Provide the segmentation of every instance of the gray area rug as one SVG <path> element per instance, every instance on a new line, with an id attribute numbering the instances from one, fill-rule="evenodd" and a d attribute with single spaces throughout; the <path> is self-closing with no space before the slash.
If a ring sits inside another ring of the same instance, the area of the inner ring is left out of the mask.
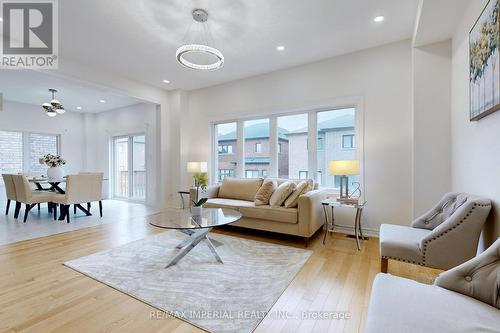
<path id="1" fill-rule="evenodd" d="M 223 243 L 217 250 L 225 264 L 218 263 L 203 241 L 175 265 L 167 269 L 163 268 L 169 259 L 177 253 L 175 246 L 187 236 L 177 231 L 169 231 L 115 248 L 66 262 L 65 265 L 170 314 L 211 332 L 252 332 L 284 291 L 311 255 L 311 251 L 249 240 L 217 234 L 210 234 L 211 238 Z"/>

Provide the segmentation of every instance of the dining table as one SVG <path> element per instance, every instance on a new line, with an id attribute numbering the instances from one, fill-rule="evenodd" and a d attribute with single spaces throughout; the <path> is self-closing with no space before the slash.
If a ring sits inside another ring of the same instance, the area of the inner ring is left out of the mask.
<path id="1" fill-rule="evenodd" d="M 65 194 L 65 190 L 59 185 L 66 182 L 66 178 L 64 177 L 60 179 L 53 179 L 42 177 L 34 177 L 32 178 L 28 178 L 28 181 L 34 184 L 35 185 L 37 190 L 42 191 L 50 191 L 57 192 L 61 194 Z"/>

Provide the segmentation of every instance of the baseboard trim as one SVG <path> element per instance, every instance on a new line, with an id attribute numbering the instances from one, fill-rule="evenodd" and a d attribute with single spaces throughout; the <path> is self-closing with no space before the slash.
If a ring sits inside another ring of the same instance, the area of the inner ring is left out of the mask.
<path id="1" fill-rule="evenodd" d="M 335 232 L 343 233 L 351 235 L 354 235 L 355 233 L 354 227 L 350 226 L 335 225 Z M 366 228 L 362 228 L 362 229 L 364 236 L 376 237 L 378 238 L 379 237 L 379 233 L 378 229 Z"/>

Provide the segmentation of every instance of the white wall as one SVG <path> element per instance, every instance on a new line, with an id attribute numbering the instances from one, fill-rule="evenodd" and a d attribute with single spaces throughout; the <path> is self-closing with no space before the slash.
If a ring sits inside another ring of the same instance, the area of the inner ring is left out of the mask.
<path id="1" fill-rule="evenodd" d="M 365 187 L 368 204 L 365 212 L 367 227 L 376 231 L 381 223 L 409 224 L 412 214 L 412 134 L 411 89 L 411 45 L 409 41 L 405 41 L 350 54 L 217 86 L 189 92 L 188 103 L 189 114 L 185 114 L 181 129 L 183 137 L 182 146 L 188 153 L 184 156 L 181 164 L 188 160 L 209 160 L 210 122 L 245 117 L 300 110 L 307 110 L 318 107 L 337 107 L 348 106 L 361 101 L 364 117 Z M 183 180 L 190 180 L 185 174 Z"/>
<path id="2" fill-rule="evenodd" d="M 75 173 L 82 170 L 84 163 L 84 156 L 82 155 L 85 145 L 83 121 L 84 117 L 81 113 L 70 112 L 51 118 L 47 116 L 41 107 L 35 105 L 8 101 L 4 101 L 4 110 L 0 114 L 0 130 L 25 131 L 44 133 L 57 134 L 61 134 L 61 156 L 66 159 L 67 163 L 65 167 L 66 173 Z"/>
<path id="3" fill-rule="evenodd" d="M 436 204 L 446 192 L 451 191 L 451 124 L 451 40 L 419 47 L 413 49 L 413 176 L 414 186 L 413 209 L 414 217 L 420 216 Z"/>
<path id="4" fill-rule="evenodd" d="M 494 204 L 494 210 L 487 224 L 483 239 L 483 248 L 500 236 L 500 217 L 498 212 L 500 205 L 500 111 L 493 114 L 477 122 L 469 122 L 469 92 L 468 35 L 470 30 L 486 4 L 487 0 L 470 1 L 469 6 L 453 38 L 452 75 L 452 111 L 451 115 L 452 135 L 452 188 L 457 191 L 464 191 L 484 196 L 493 200 Z"/>
<path id="5" fill-rule="evenodd" d="M 156 109 L 156 105 L 147 103 L 142 103 L 136 105 L 120 108 L 113 110 L 95 114 L 86 114 L 85 119 L 86 136 L 88 145 L 86 170 L 91 171 L 99 171 L 105 173 L 105 178 L 111 179 L 110 171 L 111 165 L 111 139 L 115 136 L 140 133 L 146 133 L 146 167 L 148 176 L 147 181 L 146 199 L 148 204 L 157 206 L 159 197 L 159 163 L 160 155 L 158 151 L 160 143 L 160 134 L 157 129 L 158 115 Z M 112 191 L 107 194 L 111 195 Z"/>

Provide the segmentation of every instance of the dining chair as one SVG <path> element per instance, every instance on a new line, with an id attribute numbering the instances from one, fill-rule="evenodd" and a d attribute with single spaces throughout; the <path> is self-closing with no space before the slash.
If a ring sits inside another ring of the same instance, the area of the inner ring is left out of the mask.
<path id="1" fill-rule="evenodd" d="M 100 210 L 100 214 L 102 218 L 102 182 L 104 177 L 104 173 L 102 172 L 80 172 L 77 174 L 82 175 L 97 175 L 101 177 L 101 191 L 98 193 L 96 193 L 96 199 L 95 201 L 99 201 Z M 91 202 L 87 202 L 87 209 L 90 213 L 91 209 Z M 76 205 L 74 205 L 74 214 L 76 214 L 76 209 L 77 209 Z M 98 200 L 97 199 L 98 197 L 100 199 Z"/>
<path id="2" fill-rule="evenodd" d="M 100 217 L 102 217 L 102 174 L 92 173 L 94 174 L 88 174 L 68 175 L 66 181 L 66 194 L 55 194 L 53 198 L 53 203 L 61 205 L 60 209 L 62 217 L 65 217 L 68 223 L 70 222 L 70 218 L 69 209 L 71 205 L 80 205 L 80 209 L 85 210 L 81 205 L 83 203 L 88 203 L 98 201 L 99 203 Z"/>
<path id="3" fill-rule="evenodd" d="M 35 206 L 40 203 L 51 203 L 54 195 L 51 193 L 43 191 L 32 191 L 29 183 L 25 175 L 12 175 L 12 177 L 16 193 L 17 202 L 25 204 L 25 212 L 23 222 L 27 221 L 28 214 L 31 209 Z M 17 213 L 19 214 L 19 210 Z"/>
<path id="4" fill-rule="evenodd" d="M 15 214 L 16 216 L 21 205 L 17 201 L 16 193 L 13 180 L 11 174 L 2 174 L 3 179 L 5 187 L 7 201 L 6 210 L 6 215 L 8 215 L 9 210 L 11 202 L 11 201 L 15 201 L 16 203 Z"/>

